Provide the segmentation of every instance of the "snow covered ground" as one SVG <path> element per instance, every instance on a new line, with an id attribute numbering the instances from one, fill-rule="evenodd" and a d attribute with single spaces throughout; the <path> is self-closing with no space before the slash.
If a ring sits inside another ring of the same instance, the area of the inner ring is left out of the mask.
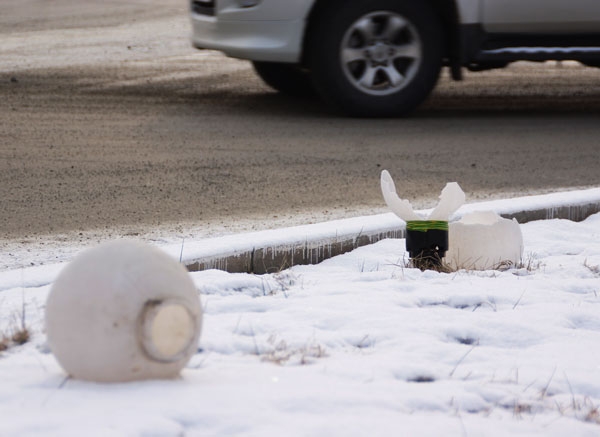
<path id="1" fill-rule="evenodd" d="M 207 271 L 191 274 L 202 294 L 205 317 L 200 349 L 177 380 L 102 385 L 67 379 L 47 347 L 43 327 L 44 305 L 50 286 L 5 289 L 0 294 L 0 332 L 9 333 L 20 326 L 23 316 L 32 336 L 27 344 L 11 347 L 0 355 L 0 435 L 124 435 L 161 435 L 350 436 L 375 435 L 438 436 L 442 435 L 493 436 L 600 436 L 600 213 L 580 223 L 563 220 L 546 220 L 522 225 L 525 243 L 524 265 L 502 271 L 438 273 L 407 268 L 403 240 L 385 240 L 312 266 L 300 266 L 267 276 Z"/>

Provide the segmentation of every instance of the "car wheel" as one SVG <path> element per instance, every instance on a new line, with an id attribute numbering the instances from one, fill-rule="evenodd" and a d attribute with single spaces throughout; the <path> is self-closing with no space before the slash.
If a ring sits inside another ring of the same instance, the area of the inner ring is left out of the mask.
<path id="1" fill-rule="evenodd" d="M 439 76 L 442 60 L 442 36 L 440 20 L 427 2 L 404 0 L 352 0 L 330 2 L 317 16 L 309 35 L 309 63 L 314 84 L 318 93 L 336 108 L 350 115 L 369 117 L 404 115 L 416 108 L 429 94 L 435 85 Z"/>
<path id="2" fill-rule="evenodd" d="M 310 95 L 314 95 L 314 90 L 309 73 L 301 69 L 299 65 L 295 64 L 271 62 L 262 62 L 254 61 L 253 64 L 255 70 L 258 75 L 267 85 L 283 94 L 297 97 Z"/>

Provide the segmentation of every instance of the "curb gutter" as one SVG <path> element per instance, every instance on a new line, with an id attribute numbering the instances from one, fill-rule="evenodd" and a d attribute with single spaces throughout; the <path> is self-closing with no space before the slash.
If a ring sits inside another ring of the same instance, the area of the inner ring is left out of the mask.
<path id="1" fill-rule="evenodd" d="M 158 246 L 165 252 L 182 263 L 191 271 L 218 269 L 233 273 L 273 273 L 294 265 L 317 263 L 332 257 L 387 238 L 404 238 L 405 223 L 392 213 L 387 213 L 307 225 L 191 241 L 176 245 Z M 600 211 L 600 188 L 594 189 L 492 201 L 465 205 L 451 218 L 456 220 L 465 214 L 476 211 L 493 211 L 507 218 L 515 218 L 521 223 L 537 220 L 560 218 L 580 221 Z M 0 292 L 15 288 L 41 287 L 52 283 L 69 261 L 11 270 L 0 273 Z"/>
<path id="2" fill-rule="evenodd" d="M 394 215 L 389 213 L 325 223 L 256 233 L 255 238 L 251 238 L 235 250 L 230 246 L 222 251 L 216 250 L 213 245 L 209 252 L 197 247 L 185 252 L 182 261 L 191 272 L 212 269 L 224 270 L 231 273 L 249 273 L 260 274 L 276 272 L 294 265 L 313 264 L 350 251 L 358 247 L 374 243 L 387 238 L 405 238 L 405 223 Z M 552 219 L 566 219 L 574 221 L 581 221 L 593 214 L 600 212 L 600 189 L 593 189 L 470 204 L 464 205 L 452 218 L 457 219 L 468 212 L 491 210 L 506 218 L 514 218 L 520 223 L 526 223 L 530 221 Z M 299 239 L 299 228 L 307 237 Z M 286 231 L 293 236 L 286 238 Z"/>

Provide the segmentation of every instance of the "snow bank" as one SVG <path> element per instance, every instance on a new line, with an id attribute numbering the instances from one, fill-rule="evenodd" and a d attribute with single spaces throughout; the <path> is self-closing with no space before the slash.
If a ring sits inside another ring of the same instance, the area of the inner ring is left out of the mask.
<path id="1" fill-rule="evenodd" d="M 318 265 L 299 266 L 271 275 L 234 274 L 212 270 L 192 274 L 205 308 L 204 331 L 199 350 L 178 380 L 103 385 L 67 380 L 45 345 L 42 323 L 45 298 L 49 287 L 4 290 L 0 295 L 0 330 L 8 330 L 24 311 L 32 334 L 31 343 L 11 348 L 0 356 L 0 435 L 211 435 L 290 436 L 315 435 L 340 436 L 378 435 L 597 436 L 600 430 L 600 213 L 578 223 L 565 220 L 536 221 L 522 226 L 527 255 L 522 266 L 503 271 L 441 273 L 405 268 L 404 240 L 385 240 L 330 259 Z"/>

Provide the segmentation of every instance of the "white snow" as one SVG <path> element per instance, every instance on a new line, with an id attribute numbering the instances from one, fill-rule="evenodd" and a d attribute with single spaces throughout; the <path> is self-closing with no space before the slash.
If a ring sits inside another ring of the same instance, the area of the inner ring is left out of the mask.
<path id="1" fill-rule="evenodd" d="M 319 223 L 242 233 L 236 233 L 210 238 L 198 238 L 202 229 L 196 229 L 182 235 L 173 231 L 167 232 L 159 239 L 156 231 L 136 238 L 159 246 L 171 256 L 185 263 L 192 263 L 201 258 L 220 257 L 243 253 L 258 248 L 270 248 L 280 246 L 291 246 L 308 242 L 316 244 L 337 239 L 354 238 L 361 235 L 401 228 L 405 223 L 392 213 L 379 214 L 327 221 Z M 71 246 L 65 246 L 64 240 L 69 240 L 68 236 L 61 236 L 60 242 L 50 241 L 24 249 L 22 243 L 16 242 L 5 244 L 0 252 L 0 292 L 8 288 L 41 286 L 51 283 L 68 261 L 80 251 L 91 246 L 93 242 L 85 245 L 75 243 Z M 554 218 L 556 211 L 566 206 L 589 205 L 596 205 L 600 203 L 600 188 L 587 189 L 488 201 L 465 204 L 450 218 L 455 220 L 467 214 L 478 211 L 493 211 L 499 214 L 511 214 L 523 211 L 547 210 L 547 218 Z M 432 209 L 416 211 L 419 215 L 426 216 L 430 214 Z M 93 240 L 97 243 L 116 238 L 112 236 Z M 26 263 L 18 261 L 26 258 Z"/>
<path id="2" fill-rule="evenodd" d="M 9 332 L 20 324 L 23 313 L 33 338 L 25 345 L 11 347 L 0 355 L 0 436 L 123 435 L 374 436 L 378 435 L 435 436 L 445 435 L 492 436 L 600 436 L 600 213 L 580 223 L 563 220 L 546 220 L 522 225 L 525 247 L 524 265 L 501 271 L 438 273 L 405 267 L 404 240 L 385 240 L 316 265 L 300 266 L 272 275 L 231 274 L 213 270 L 191 274 L 201 293 L 205 314 L 200 349 L 177 380 L 101 385 L 67 379 L 46 346 L 43 328 L 44 304 L 50 286 L 10 288 L 0 280 L 0 332 Z"/>

